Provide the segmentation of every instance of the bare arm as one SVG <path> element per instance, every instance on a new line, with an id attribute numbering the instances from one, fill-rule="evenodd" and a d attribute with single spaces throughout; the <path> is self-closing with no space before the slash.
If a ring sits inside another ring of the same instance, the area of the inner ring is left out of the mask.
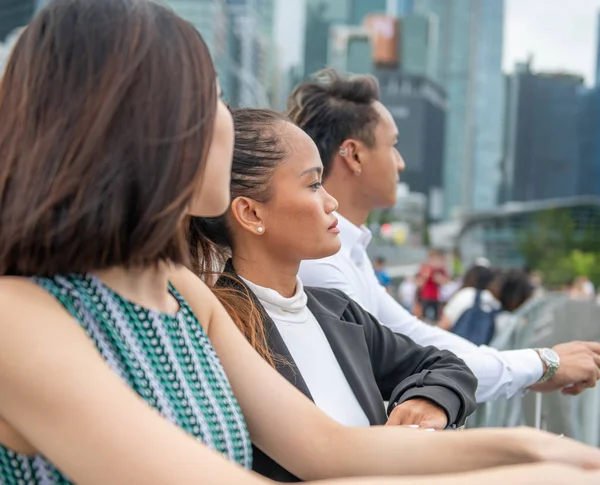
<path id="1" fill-rule="evenodd" d="M 0 390 L 0 415 L 13 432 L 50 460 L 80 485 L 163 485 L 176 483 L 180 485 L 223 485 L 227 484 L 256 485 L 271 483 L 230 463 L 163 419 L 137 396 L 109 369 L 78 324 L 69 317 L 58 303 L 38 287 L 24 280 L 0 277 Z M 479 485 L 484 476 L 490 483 L 505 484 L 506 472 L 493 470 L 484 475 L 428 478 L 419 481 L 412 479 L 373 479 L 336 481 L 336 485 L 455 485 Z M 263 431 L 265 444 L 277 441 L 270 434 L 282 435 L 290 429 L 290 424 L 284 431 L 274 427 Z M 518 473 L 524 479 L 511 481 L 512 485 L 535 483 L 527 479 L 534 473 L 525 469 Z M 579 471 L 573 471 L 574 484 L 587 485 Z M 544 468 L 538 475 L 549 477 L 555 476 L 554 471 Z M 305 422 L 292 415 L 296 431 Z M 300 443 L 292 438 L 285 447 L 292 448 Z M 208 318 L 208 308 L 199 314 Z M 439 450 L 433 447 L 425 457 Z M 373 464 L 368 452 L 364 459 Z M 328 471 L 344 474 L 339 468 Z M 334 432 L 332 436 L 339 440 L 342 436 Z M 356 451 L 363 453 L 364 443 Z M 6 435 L 0 438 L 5 445 Z M 416 430 L 410 438 L 417 438 Z M 457 436 L 461 433 L 446 433 Z"/>
<path id="2" fill-rule="evenodd" d="M 416 476 L 400 478 L 360 478 L 309 482 L 315 485 L 456 485 L 562 485 L 598 485 L 600 478 L 600 472 L 584 472 L 573 468 L 560 465 L 538 464 L 536 465 L 526 465 L 498 468 L 490 470 L 460 474 L 420 477 Z"/>
<path id="3" fill-rule="evenodd" d="M 248 424 L 253 442 L 272 458 L 295 475 L 307 480 L 347 476 L 435 474 L 466 471 L 490 467 L 534 462 L 547 459 L 580 465 L 583 459 L 589 465 L 600 466 L 600 451 L 573 442 L 530 430 L 483 430 L 437 433 L 430 433 L 394 427 L 364 428 L 344 428 L 329 418 L 265 362 L 251 347 L 211 292 L 192 273 L 179 271 L 174 281 L 175 285 L 196 312 L 208 306 L 214 309 L 209 322 L 209 335 L 224 366 Z"/>
<path id="4" fill-rule="evenodd" d="M 0 401 L 0 415 L 15 433 L 44 455 L 75 482 L 82 485 L 142 485 L 193 484 L 220 485 L 231 483 L 261 485 L 262 479 L 232 464 L 159 416 L 111 371 L 81 328 L 52 297 L 30 282 L 18 279 L 0 278 Z M 7 432 L 3 439 L 5 445 L 10 438 Z"/>
<path id="5" fill-rule="evenodd" d="M 491 470 L 446 476 L 443 480 L 444 485 L 468 485 L 472 484 L 501 485 L 518 485 L 522 484 L 533 485 L 557 485 L 561 484 L 596 485 L 600 482 L 600 472 L 584 472 L 571 468 L 558 465 L 539 464 L 537 465 L 526 465 L 498 468 Z M 411 478 L 410 485 L 432 485 L 438 481 L 440 477 L 427 478 Z"/>

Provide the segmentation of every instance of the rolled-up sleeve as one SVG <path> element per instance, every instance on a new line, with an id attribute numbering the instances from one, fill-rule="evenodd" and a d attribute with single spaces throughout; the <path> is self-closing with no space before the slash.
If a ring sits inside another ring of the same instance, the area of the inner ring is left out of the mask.
<path id="1" fill-rule="evenodd" d="M 365 334 L 374 374 L 383 399 L 390 402 L 390 410 L 397 404 L 411 399 L 420 398 L 428 399 L 444 410 L 448 417 L 448 425 L 462 426 L 467 418 L 475 409 L 475 391 L 477 387 L 477 380 L 467 365 L 453 353 L 431 347 L 423 347 L 404 335 L 397 334 L 379 324 L 376 319 L 356 303 L 350 300 L 347 311 L 351 312 L 351 320 L 360 324 Z"/>
<path id="2" fill-rule="evenodd" d="M 356 302 L 339 292 L 348 303 L 342 319 L 359 325 L 363 330 L 375 379 L 382 398 L 390 403 L 389 411 L 397 404 L 413 399 L 420 398 L 427 399 L 443 409 L 448 417 L 448 425 L 462 426 L 467 418 L 475 409 L 475 390 L 477 386 L 477 380 L 467 365 L 451 352 L 430 347 L 422 347 L 406 336 L 397 334 L 382 325 Z"/>

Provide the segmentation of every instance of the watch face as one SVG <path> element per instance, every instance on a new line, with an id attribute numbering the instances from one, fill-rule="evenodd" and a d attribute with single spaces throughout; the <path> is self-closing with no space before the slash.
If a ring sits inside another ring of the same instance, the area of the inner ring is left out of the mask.
<path id="1" fill-rule="evenodd" d="M 553 364 L 558 364 L 560 360 L 556 352 L 550 349 L 544 349 L 543 352 L 543 357 Z"/>

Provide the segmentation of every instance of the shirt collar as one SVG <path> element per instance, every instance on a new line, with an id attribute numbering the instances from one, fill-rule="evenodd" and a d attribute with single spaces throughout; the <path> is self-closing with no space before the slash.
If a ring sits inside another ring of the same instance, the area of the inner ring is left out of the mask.
<path id="1" fill-rule="evenodd" d="M 299 277 L 296 278 L 296 288 L 295 293 L 292 297 L 286 298 L 273 289 L 260 286 L 240 276 L 238 277 L 245 283 L 256 296 L 267 311 L 278 315 L 293 314 L 300 314 L 306 307 L 307 301 L 307 297 L 304 291 L 303 285 Z"/>
<path id="2" fill-rule="evenodd" d="M 366 250 L 372 239 L 372 233 L 366 226 L 362 225 L 359 227 L 350 222 L 350 221 L 338 213 L 336 213 L 338 220 L 338 227 L 340 230 L 340 237 L 342 245 L 342 250 L 350 253 L 352 259 L 357 260 L 354 262 L 361 262 L 363 258 L 358 256 Z"/>

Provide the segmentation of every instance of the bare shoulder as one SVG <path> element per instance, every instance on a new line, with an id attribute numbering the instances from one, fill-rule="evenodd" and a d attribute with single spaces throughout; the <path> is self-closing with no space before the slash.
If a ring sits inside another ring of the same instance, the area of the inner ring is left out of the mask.
<path id="1" fill-rule="evenodd" d="M 24 360 L 26 364 L 31 359 L 23 359 L 23 356 L 30 356 L 46 347 L 42 343 L 69 348 L 69 343 L 81 343 L 86 347 L 92 346 L 84 331 L 60 303 L 49 293 L 38 285 L 26 278 L 14 277 L 0 277 L 0 354 L 0 362 L 5 359 L 13 358 L 15 363 Z M 33 348 L 33 342 L 40 342 L 41 347 Z"/>
<path id="2" fill-rule="evenodd" d="M 194 313 L 206 332 L 208 332 L 210 323 L 215 310 L 220 304 L 215 296 L 206 284 L 196 275 L 190 270 L 182 266 L 178 266 L 173 268 L 169 279 L 171 283 L 186 301 Z"/>
<path id="3" fill-rule="evenodd" d="M 7 301 L 12 298 L 17 297 L 28 291 L 34 291 L 39 287 L 28 278 L 11 276 L 2 276 L 0 279 L 0 299 Z"/>
<path id="4" fill-rule="evenodd" d="M 6 322 L 14 323 L 23 320 L 29 320 L 33 316 L 39 314 L 43 314 L 50 318 L 52 315 L 68 317 L 68 315 L 58 301 L 42 288 L 27 278 L 17 277 L 9 277 L 5 276 L 0 278 L 0 326 Z"/>

